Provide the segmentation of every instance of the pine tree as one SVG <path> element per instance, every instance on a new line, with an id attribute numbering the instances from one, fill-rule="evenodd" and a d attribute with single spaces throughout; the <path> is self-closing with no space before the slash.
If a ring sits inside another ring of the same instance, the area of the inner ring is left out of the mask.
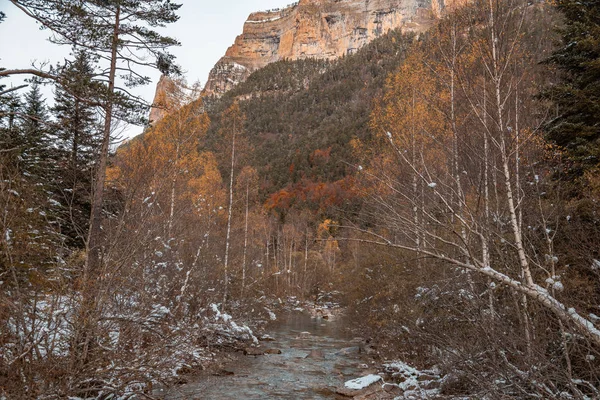
<path id="1" fill-rule="evenodd" d="M 0 146 L 6 151 L 9 149 L 13 149 L 17 146 L 19 141 L 18 136 L 17 122 L 17 117 L 22 107 L 21 98 L 13 92 L 0 96 Z"/>
<path id="2" fill-rule="evenodd" d="M 32 174 L 41 177 L 45 176 L 49 172 L 47 162 L 49 156 L 48 152 L 49 148 L 49 132 L 47 124 L 48 118 L 48 110 L 40 90 L 40 81 L 34 78 L 30 90 L 25 94 L 23 108 L 20 117 L 20 124 L 19 129 L 20 133 L 19 144 L 21 148 L 22 170 L 27 174 Z"/>
<path id="3" fill-rule="evenodd" d="M 82 280 L 84 289 L 76 320 L 76 330 L 72 339 L 72 376 L 95 376 L 96 371 L 91 362 L 97 354 L 96 347 L 101 309 L 99 294 L 103 283 L 101 269 L 107 263 L 104 254 L 106 241 L 102 230 L 106 172 L 112 135 L 115 121 L 142 122 L 141 113 L 145 114 L 148 108 L 143 100 L 130 94 L 129 88 L 150 83 L 150 78 L 141 73 L 145 67 L 155 68 L 166 75 L 179 72 L 167 50 L 171 46 L 180 44 L 174 39 L 160 34 L 156 29 L 177 21 L 179 17 L 176 12 L 181 6 L 168 0 L 92 0 L 88 1 L 42 0 L 9 0 L 13 4 L 53 33 L 51 41 L 58 44 L 67 45 L 90 53 L 106 62 L 106 68 L 97 71 L 96 81 L 103 85 L 103 91 L 89 100 L 98 105 L 104 117 L 101 142 L 92 186 L 90 218 L 86 241 L 86 257 Z M 24 70 L 0 71 L 0 76 L 32 73 L 62 82 L 62 77 L 38 71 Z M 125 84 L 121 88 L 119 78 Z"/>
<path id="4" fill-rule="evenodd" d="M 174 39 L 160 34 L 155 29 L 177 21 L 179 17 L 175 12 L 182 6 L 167 0 L 100 0 L 86 1 L 42 0 L 10 0 L 12 4 L 53 32 L 50 40 L 55 44 L 72 46 L 106 61 L 107 66 L 95 79 L 104 84 L 104 92 L 95 99 L 102 109 L 104 118 L 102 139 L 92 193 L 92 205 L 87 244 L 86 274 L 95 275 L 102 264 L 102 212 L 104 200 L 105 173 L 114 120 L 141 123 L 148 108 L 143 100 L 130 94 L 129 88 L 150 83 L 150 78 L 142 73 L 144 67 L 156 68 L 165 75 L 178 74 L 180 69 L 173 63 L 174 57 L 167 52 L 168 47 L 180 44 Z M 60 76 L 28 70 L 0 71 L 0 76 L 33 73 L 61 81 Z M 122 80 L 125 87 L 119 87 L 118 77 Z"/>
<path id="5" fill-rule="evenodd" d="M 564 74 L 560 83 L 547 89 L 542 96 L 556 104 L 557 117 L 551 120 L 547 127 L 549 139 L 566 150 L 566 154 L 572 163 L 569 173 L 571 177 L 582 176 L 586 171 L 598 168 L 600 161 L 600 3 L 596 0 L 581 1 L 571 0 L 558 0 L 557 8 L 565 16 L 565 25 L 560 31 L 562 38 L 562 46 L 546 61 L 560 69 Z"/>
<path id="6" fill-rule="evenodd" d="M 55 172 L 53 176 L 53 190 L 59 202 L 63 205 L 62 232 L 70 238 L 70 244 L 79 247 L 83 246 L 85 241 L 85 234 L 88 228 L 91 201 L 90 197 L 93 173 L 101 142 L 101 128 L 95 105 L 83 100 L 90 97 L 90 93 L 98 90 L 98 83 L 93 81 L 94 70 L 89 54 L 80 51 L 63 71 L 64 80 L 62 86 L 57 86 L 55 97 L 55 104 L 52 110 L 57 122 L 54 132 L 56 149 Z"/>

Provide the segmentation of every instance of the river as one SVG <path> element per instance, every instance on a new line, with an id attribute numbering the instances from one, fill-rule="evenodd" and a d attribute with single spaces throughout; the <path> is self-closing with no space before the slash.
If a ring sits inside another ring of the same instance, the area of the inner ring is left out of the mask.
<path id="1" fill-rule="evenodd" d="M 346 381 L 365 374 L 365 362 L 358 350 L 358 342 L 348 338 L 343 329 L 343 323 L 337 320 L 332 321 L 319 318 L 312 318 L 306 314 L 296 313 L 283 318 L 268 333 L 275 341 L 263 343 L 266 348 L 280 349 L 283 354 L 270 354 L 259 356 L 236 356 L 233 361 L 224 365 L 225 370 L 234 374 L 225 376 L 203 376 L 193 382 L 170 389 L 160 397 L 168 400 L 209 400 L 232 399 L 240 400 L 253 399 L 336 399 L 335 389 Z"/>

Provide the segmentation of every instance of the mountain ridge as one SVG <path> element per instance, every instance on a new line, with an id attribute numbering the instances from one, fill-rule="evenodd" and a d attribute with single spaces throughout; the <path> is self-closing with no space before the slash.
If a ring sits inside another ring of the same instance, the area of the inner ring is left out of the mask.
<path id="1" fill-rule="evenodd" d="M 243 32 L 227 50 L 225 54 L 215 65 L 211 71 L 203 91 L 204 95 L 214 95 L 219 96 L 246 79 L 253 72 L 271 63 L 287 59 L 291 60 L 313 58 L 332 60 L 353 53 L 374 39 L 394 29 L 405 31 L 421 32 L 427 30 L 446 8 L 455 5 L 441 0 L 301 0 L 284 8 L 251 13 L 244 25 Z"/>

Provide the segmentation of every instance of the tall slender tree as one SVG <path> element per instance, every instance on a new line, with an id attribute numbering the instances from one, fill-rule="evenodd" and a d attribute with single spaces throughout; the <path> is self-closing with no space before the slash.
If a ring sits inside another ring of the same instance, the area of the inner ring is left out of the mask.
<path id="1" fill-rule="evenodd" d="M 55 163 L 57 170 L 53 177 L 53 188 L 59 201 L 64 204 L 62 223 L 63 231 L 70 239 L 71 244 L 80 247 L 85 243 L 85 234 L 88 228 L 89 216 L 91 203 L 90 190 L 94 168 L 101 142 L 101 127 L 97 110 L 95 106 L 84 100 L 90 97 L 90 93 L 100 89 L 99 83 L 93 81 L 94 70 L 91 58 L 88 53 L 78 52 L 73 60 L 66 67 L 64 73 L 64 86 L 57 86 L 55 94 L 55 104 L 52 110 L 57 122 L 56 127 L 53 133 L 57 150 Z"/>
<path id="2" fill-rule="evenodd" d="M 239 136 L 243 133 L 245 118 L 237 102 L 234 102 L 224 113 L 226 121 L 222 129 L 222 135 L 227 138 L 230 145 L 230 155 L 229 188 L 228 211 L 225 247 L 224 264 L 223 303 L 226 304 L 228 296 L 230 273 L 229 269 L 231 238 L 231 230 L 233 213 L 234 191 L 234 175 L 236 170 L 236 166 L 239 156 L 236 152 L 236 141 L 239 141 Z"/>

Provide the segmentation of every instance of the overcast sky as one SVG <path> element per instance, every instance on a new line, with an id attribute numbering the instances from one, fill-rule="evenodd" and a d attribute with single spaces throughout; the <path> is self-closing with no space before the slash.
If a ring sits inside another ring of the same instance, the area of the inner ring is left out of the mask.
<path id="1" fill-rule="evenodd" d="M 281 7 L 293 1 L 290 0 L 174 0 L 184 5 L 179 9 L 180 20 L 160 32 L 176 38 L 182 43 L 181 47 L 171 49 L 184 71 L 189 82 L 200 81 L 203 86 L 207 79 L 209 71 L 242 31 L 244 22 L 251 12 Z M 7 16 L 5 22 L 0 24 L 0 66 L 7 68 L 23 68 L 31 66 L 34 62 L 38 65 L 44 62 L 56 63 L 68 57 L 69 49 L 58 47 L 46 41 L 50 33 L 39 30 L 39 26 L 15 7 L 7 0 L 0 0 L 0 8 Z M 159 73 L 152 73 L 153 84 L 139 89 L 135 92 L 151 102 L 153 97 L 156 83 L 159 77 Z M 139 133 L 140 129 L 129 129 L 128 135 Z M 52 96 L 48 90 L 46 96 Z"/>

